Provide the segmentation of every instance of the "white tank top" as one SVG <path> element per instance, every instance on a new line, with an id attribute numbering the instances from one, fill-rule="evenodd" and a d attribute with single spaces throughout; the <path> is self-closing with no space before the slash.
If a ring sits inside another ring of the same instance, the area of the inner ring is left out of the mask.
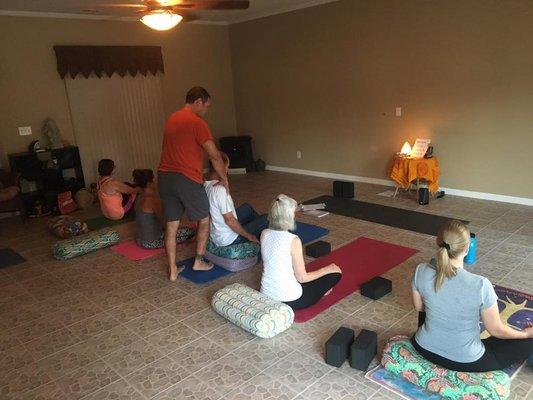
<path id="1" fill-rule="evenodd" d="M 292 241 L 297 236 L 287 231 L 280 231 L 267 229 L 263 231 L 261 239 L 261 253 L 264 267 L 261 282 L 261 292 L 275 300 L 286 302 L 297 300 L 302 294 L 302 287 L 295 277 L 292 262 L 292 258 L 290 250 Z"/>

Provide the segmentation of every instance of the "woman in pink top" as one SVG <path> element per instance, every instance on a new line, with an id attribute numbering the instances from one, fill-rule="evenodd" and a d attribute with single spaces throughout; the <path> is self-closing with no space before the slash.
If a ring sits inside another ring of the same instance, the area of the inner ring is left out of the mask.
<path id="1" fill-rule="evenodd" d="M 132 187 L 122 182 L 116 180 L 112 177 L 115 167 L 114 162 L 109 159 L 101 159 L 98 165 L 98 171 L 101 177 L 97 183 L 98 198 L 100 202 L 101 210 L 104 216 L 113 220 L 118 220 L 123 218 L 126 213 L 133 209 L 136 195 L 141 189 L 136 187 Z"/>

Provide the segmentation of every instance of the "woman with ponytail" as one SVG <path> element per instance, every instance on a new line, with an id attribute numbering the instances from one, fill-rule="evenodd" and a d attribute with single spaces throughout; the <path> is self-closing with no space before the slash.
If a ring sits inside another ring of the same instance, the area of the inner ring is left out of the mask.
<path id="1" fill-rule="evenodd" d="M 462 222 L 454 220 L 446 223 L 440 230 L 437 236 L 437 260 L 435 266 L 427 263 L 417 266 L 412 283 L 413 300 L 416 310 L 426 312 L 425 322 L 418 330 L 412 339 L 413 345 L 420 354 L 430 361 L 450 370 L 466 372 L 481 372 L 502 369 L 516 362 L 525 360 L 533 351 L 533 327 L 529 326 L 521 331 L 509 327 L 500 320 L 496 294 L 492 285 L 487 278 L 470 273 L 463 268 L 463 260 L 469 249 L 470 234 L 467 228 Z M 491 337 L 481 340 L 480 335 L 480 319 Z"/>

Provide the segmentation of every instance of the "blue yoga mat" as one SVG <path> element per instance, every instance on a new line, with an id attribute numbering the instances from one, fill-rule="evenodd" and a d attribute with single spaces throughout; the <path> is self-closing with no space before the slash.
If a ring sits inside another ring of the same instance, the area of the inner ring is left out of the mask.
<path id="1" fill-rule="evenodd" d="M 211 282 L 219 278 L 230 274 L 231 272 L 217 265 L 215 265 L 210 271 L 195 271 L 191 268 L 194 262 L 194 257 L 177 262 L 177 266 L 186 266 L 179 275 L 194 283 L 202 284 Z M 328 234 L 330 230 L 317 226 L 301 222 L 297 222 L 296 231 L 291 231 L 299 237 L 304 245 L 320 238 Z"/>
<path id="2" fill-rule="evenodd" d="M 194 257 L 181 261 L 177 262 L 177 266 L 185 266 L 185 268 L 181 271 L 179 275 L 185 278 L 194 283 L 198 284 L 202 284 L 211 282 L 219 278 L 230 274 L 231 272 L 217 265 L 214 266 L 211 270 L 205 271 L 196 271 L 192 269 L 194 262 Z"/>

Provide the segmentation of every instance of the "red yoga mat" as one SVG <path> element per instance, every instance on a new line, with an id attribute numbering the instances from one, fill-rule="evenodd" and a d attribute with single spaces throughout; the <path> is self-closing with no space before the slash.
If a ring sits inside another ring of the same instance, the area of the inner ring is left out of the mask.
<path id="1" fill-rule="evenodd" d="M 338 264 L 342 271 L 342 278 L 329 295 L 325 296 L 316 304 L 306 309 L 295 311 L 295 321 L 300 323 L 308 321 L 320 313 L 338 302 L 348 295 L 356 291 L 361 285 L 369 280 L 386 272 L 415 254 L 418 250 L 363 237 L 360 237 L 352 242 L 312 262 L 306 266 L 308 271 L 313 271 L 332 263 Z"/>

